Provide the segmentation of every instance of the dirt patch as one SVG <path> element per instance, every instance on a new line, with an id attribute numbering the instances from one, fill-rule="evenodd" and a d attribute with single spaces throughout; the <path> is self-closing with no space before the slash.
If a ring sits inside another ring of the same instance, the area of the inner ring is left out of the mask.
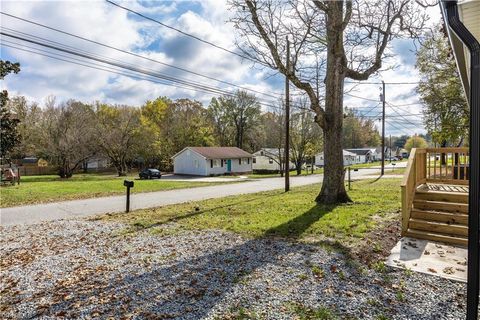
<path id="1" fill-rule="evenodd" d="M 390 254 L 391 249 L 394 247 L 401 237 L 401 222 L 399 216 L 394 219 L 382 222 L 379 226 L 367 234 L 363 241 L 360 242 L 359 245 L 352 249 L 351 254 L 354 259 L 370 267 L 374 263 L 385 260 Z"/>

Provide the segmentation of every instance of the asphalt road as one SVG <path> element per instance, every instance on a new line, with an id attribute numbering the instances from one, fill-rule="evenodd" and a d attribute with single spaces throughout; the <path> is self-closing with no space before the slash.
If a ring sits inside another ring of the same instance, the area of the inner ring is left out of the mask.
<path id="1" fill-rule="evenodd" d="M 0 209 L 0 225 L 31 224 L 45 221 L 116 212 L 121 212 L 125 210 L 125 196 L 103 197 L 24 206 L 5 208 Z M 236 183 L 184 189 L 133 194 L 131 196 L 131 210 L 158 207 L 168 205 L 208 199 L 280 189 L 284 188 L 284 178 L 266 178 Z M 291 177 L 291 187 L 321 183 L 323 176 L 319 175 Z M 376 170 L 360 170 L 352 173 L 352 179 L 375 179 L 372 174 Z"/>

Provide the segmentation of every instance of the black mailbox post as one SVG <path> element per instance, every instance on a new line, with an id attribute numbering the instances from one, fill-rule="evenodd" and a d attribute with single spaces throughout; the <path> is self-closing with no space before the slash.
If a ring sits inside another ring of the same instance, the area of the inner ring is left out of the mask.
<path id="1" fill-rule="evenodd" d="M 134 187 L 134 182 L 132 181 L 124 180 L 124 185 L 127 189 L 126 197 L 126 212 L 128 213 L 130 210 L 130 188 Z"/>

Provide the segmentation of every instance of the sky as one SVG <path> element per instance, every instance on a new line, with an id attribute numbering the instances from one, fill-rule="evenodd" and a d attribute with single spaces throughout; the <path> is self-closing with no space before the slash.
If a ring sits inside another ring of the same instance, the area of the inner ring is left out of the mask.
<path id="1" fill-rule="evenodd" d="M 21 36 L 34 35 L 58 47 L 80 49 L 99 58 L 107 57 L 120 63 L 148 69 L 166 75 L 232 92 L 241 87 L 255 90 L 265 109 L 270 105 L 277 105 L 284 88 L 284 81 L 282 76 L 244 59 L 127 12 L 104 1 L 1 1 L 1 12 L 10 14 L 58 29 L 123 50 L 151 58 L 146 60 L 63 34 L 4 15 L 0 15 L 2 31 Z M 8 90 L 10 95 L 23 95 L 30 101 L 43 103 L 47 97 L 53 95 L 58 102 L 73 99 L 89 102 L 100 101 L 110 103 L 140 106 L 146 101 L 162 96 L 197 99 L 207 106 L 212 97 L 220 94 L 197 89 L 193 90 L 182 85 L 165 85 L 165 80 L 147 81 L 137 74 L 133 77 L 124 75 L 128 70 L 115 69 L 119 74 L 87 67 L 93 65 L 98 68 L 114 67 L 77 57 L 73 61 L 71 55 L 18 40 L 2 36 L 1 59 L 21 62 L 21 73 L 8 76 L 2 83 L 2 87 Z M 200 38 L 238 53 L 234 44 L 235 32 L 232 24 L 228 22 L 231 11 L 226 1 L 205 0 L 201 1 L 115 1 L 122 5 Z M 369 116 L 380 116 L 381 106 L 379 100 L 380 86 L 377 82 L 417 82 L 419 78 L 414 66 L 415 58 L 413 41 L 404 39 L 393 42 L 392 47 L 395 56 L 387 61 L 384 70 L 360 85 L 346 84 L 345 105 Z M 425 132 L 421 123 L 421 106 L 415 91 L 415 85 L 407 84 L 400 85 L 386 84 L 386 133 L 394 135 L 421 133 Z M 169 67 L 165 63 L 224 81 L 219 82 Z M 440 9 L 436 7 L 428 9 L 432 23 L 440 20 Z M 76 64 L 37 54 L 38 52 L 52 56 L 52 52 L 63 55 L 62 59 L 72 61 Z M 22 51 L 17 48 L 36 52 Z"/>

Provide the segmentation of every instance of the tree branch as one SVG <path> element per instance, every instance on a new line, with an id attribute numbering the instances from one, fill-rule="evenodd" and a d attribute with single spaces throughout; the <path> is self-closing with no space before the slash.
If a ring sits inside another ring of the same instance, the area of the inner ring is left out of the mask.
<path id="1" fill-rule="evenodd" d="M 261 38 L 266 44 L 270 52 L 278 70 L 283 74 L 298 88 L 305 91 L 309 97 L 311 105 L 311 109 L 315 112 L 317 120 L 316 121 L 323 127 L 323 120 L 325 112 L 321 107 L 319 103 L 318 97 L 316 95 L 315 91 L 310 84 L 311 83 L 301 81 L 294 73 L 289 70 L 287 70 L 285 64 L 281 60 L 281 58 L 277 48 L 268 35 L 266 31 L 260 21 L 257 11 L 256 2 L 252 0 L 246 0 L 246 3 L 250 12 L 252 16 L 252 21 L 260 34 Z"/>

